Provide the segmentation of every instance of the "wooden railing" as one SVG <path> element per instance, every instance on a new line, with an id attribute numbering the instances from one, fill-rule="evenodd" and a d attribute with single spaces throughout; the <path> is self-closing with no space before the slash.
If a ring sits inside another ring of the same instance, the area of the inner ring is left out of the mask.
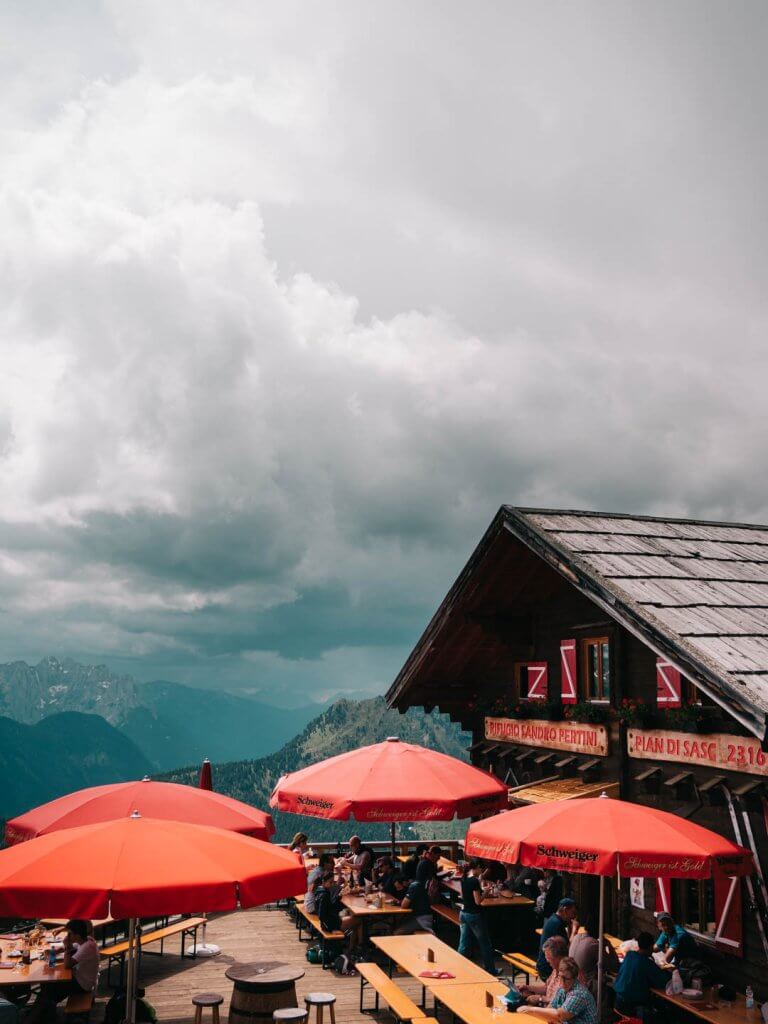
<path id="1" fill-rule="evenodd" d="M 463 857 L 463 843 L 457 840 L 434 840 L 424 839 L 417 842 L 412 841 L 395 841 L 395 848 L 398 855 L 408 855 L 419 845 L 423 844 L 428 846 L 439 845 L 448 858 L 455 861 Z M 348 852 L 348 845 L 345 841 L 341 844 L 333 842 L 314 842 L 309 845 L 317 853 L 330 852 L 335 854 L 341 845 L 341 854 Z M 369 847 L 379 854 L 391 853 L 391 843 L 384 841 L 365 841 L 365 845 Z M 286 847 L 287 843 L 277 844 Z"/>

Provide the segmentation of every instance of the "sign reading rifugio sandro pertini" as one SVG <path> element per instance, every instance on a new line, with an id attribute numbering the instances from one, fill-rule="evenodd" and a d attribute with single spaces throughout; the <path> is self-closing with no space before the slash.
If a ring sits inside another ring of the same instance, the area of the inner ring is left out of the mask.
<path id="1" fill-rule="evenodd" d="M 485 740 L 515 743 L 595 756 L 608 756 L 608 735 L 606 727 L 602 725 L 564 721 L 555 722 L 531 719 L 530 720 L 486 717 L 485 722 Z"/>

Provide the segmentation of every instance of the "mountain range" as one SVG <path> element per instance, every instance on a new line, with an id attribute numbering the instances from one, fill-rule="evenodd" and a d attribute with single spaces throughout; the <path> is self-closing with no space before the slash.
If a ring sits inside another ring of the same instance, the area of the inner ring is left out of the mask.
<path id="1" fill-rule="evenodd" d="M 397 736 L 405 742 L 416 743 L 467 760 L 466 748 L 471 738 L 444 715 L 412 708 L 403 714 L 389 709 L 381 696 L 361 701 L 339 700 L 308 724 L 303 731 L 274 753 L 261 758 L 217 764 L 213 767 L 215 791 L 267 810 L 268 801 L 275 784 L 282 775 L 317 761 L 361 746 L 384 741 L 389 736 Z M 343 840 L 354 832 L 368 839 L 388 839 L 390 825 L 346 823 L 272 811 L 277 830 L 275 841 L 287 843 L 298 829 L 307 832 L 312 841 Z M 429 823 L 397 826 L 403 838 L 431 837 L 453 837 L 463 834 L 463 825 L 455 821 L 444 823 Z M 196 785 L 198 771 L 196 766 L 159 775 L 164 780 Z"/>
<path id="2" fill-rule="evenodd" d="M 206 756 L 216 761 L 258 756 L 275 751 L 314 718 L 325 705 L 313 704 L 289 709 L 275 707 L 257 700 L 220 691 L 200 689 L 165 681 L 141 683 L 129 676 L 115 674 L 103 665 L 83 665 L 73 660 L 47 657 L 34 666 L 21 661 L 0 665 L 0 714 L 21 723 L 33 724 L 63 712 L 76 712 L 100 716 L 134 742 L 155 772 L 201 761 Z"/>

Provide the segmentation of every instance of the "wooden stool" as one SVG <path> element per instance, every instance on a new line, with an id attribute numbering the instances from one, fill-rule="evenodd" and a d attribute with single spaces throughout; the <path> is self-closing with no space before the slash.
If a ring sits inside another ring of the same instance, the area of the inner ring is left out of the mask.
<path id="1" fill-rule="evenodd" d="M 212 1024 L 219 1024 L 219 1007 L 223 1002 L 223 996 L 217 993 L 208 992 L 198 994 L 192 997 L 192 1002 L 195 1008 L 194 1024 L 202 1024 L 202 1012 L 204 1007 L 212 1007 Z"/>
<path id="2" fill-rule="evenodd" d="M 336 1024 L 335 1019 L 335 1007 L 336 997 L 332 993 L 326 992 L 311 992 L 306 995 L 304 999 L 308 1015 L 311 1011 L 312 1006 L 316 1006 L 316 1013 L 315 1024 L 323 1024 L 323 1008 L 327 1005 L 330 1009 L 330 1024 Z"/>
<path id="3" fill-rule="evenodd" d="M 277 1024 L 306 1024 L 308 1017 L 308 1010 L 297 1007 L 287 1007 L 276 1009 L 273 1013 L 273 1021 Z"/>

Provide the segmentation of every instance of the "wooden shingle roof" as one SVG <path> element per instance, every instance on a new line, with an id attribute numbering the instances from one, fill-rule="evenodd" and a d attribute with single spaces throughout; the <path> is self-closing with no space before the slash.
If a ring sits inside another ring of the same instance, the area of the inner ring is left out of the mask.
<path id="1" fill-rule="evenodd" d="M 617 621 L 670 662 L 764 742 L 768 717 L 768 527 L 666 518 L 524 508 L 503 506 L 470 562 L 468 569 L 482 561 L 484 546 L 498 530 L 508 530 Z M 405 681 L 400 675 L 387 696 L 392 701 Z M 467 569 L 454 587 L 465 586 Z"/>
<path id="2" fill-rule="evenodd" d="M 566 556 L 570 569 L 579 569 L 610 598 L 608 610 L 633 612 L 642 639 L 667 640 L 663 653 L 675 662 L 686 656 L 687 667 L 679 666 L 695 683 L 713 675 L 741 705 L 746 701 L 756 713 L 749 727 L 763 739 L 768 708 L 768 527 L 687 520 L 506 508 L 508 523 L 535 531 L 543 543 Z"/>

